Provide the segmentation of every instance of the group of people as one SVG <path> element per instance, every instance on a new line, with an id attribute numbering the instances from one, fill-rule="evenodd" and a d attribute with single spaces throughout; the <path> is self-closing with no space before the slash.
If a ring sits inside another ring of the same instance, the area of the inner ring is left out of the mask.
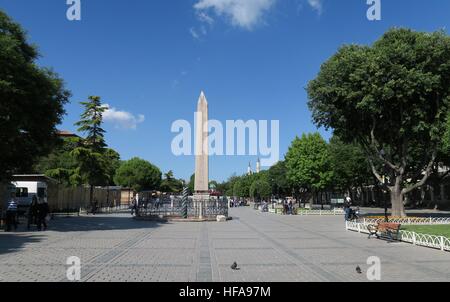
<path id="1" fill-rule="evenodd" d="M 231 199 L 230 202 L 230 206 L 231 208 L 236 207 L 240 207 L 245 205 L 245 202 L 242 200 L 237 200 Z"/>
<path id="2" fill-rule="evenodd" d="M 32 201 L 28 209 L 27 214 L 27 229 L 31 231 L 31 225 L 36 225 L 38 231 L 45 230 L 47 229 L 47 225 L 46 218 L 49 213 L 49 209 L 48 204 L 44 199 L 33 196 Z M 7 205 L 6 216 L 6 231 L 9 232 L 13 229 L 17 231 L 19 219 L 18 203 L 13 192 L 9 201 Z"/>
<path id="3" fill-rule="evenodd" d="M 138 216 L 139 214 L 139 210 L 141 209 L 146 210 L 150 206 L 149 205 L 154 207 L 155 209 L 159 209 L 162 205 L 160 198 L 156 198 L 152 200 L 142 197 L 140 199 L 139 195 L 137 195 L 132 199 L 131 203 L 129 207 L 131 211 L 131 215 L 134 216 Z"/>
<path id="4" fill-rule="evenodd" d="M 287 201 L 286 199 L 283 203 L 283 207 L 284 211 L 283 210 L 284 215 L 293 215 L 294 213 L 293 214 L 294 206 L 292 200 Z"/>

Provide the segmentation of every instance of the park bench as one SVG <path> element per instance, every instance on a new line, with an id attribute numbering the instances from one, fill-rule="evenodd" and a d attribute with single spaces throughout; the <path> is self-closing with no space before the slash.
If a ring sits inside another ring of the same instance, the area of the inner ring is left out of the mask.
<path id="1" fill-rule="evenodd" d="M 402 224 L 397 223 L 381 222 L 376 225 L 369 225 L 368 228 L 370 234 L 369 235 L 369 240 L 372 236 L 376 236 L 378 239 L 382 237 L 385 238 L 387 237 L 391 240 L 398 240 L 398 236 L 400 231 L 401 225 Z"/>

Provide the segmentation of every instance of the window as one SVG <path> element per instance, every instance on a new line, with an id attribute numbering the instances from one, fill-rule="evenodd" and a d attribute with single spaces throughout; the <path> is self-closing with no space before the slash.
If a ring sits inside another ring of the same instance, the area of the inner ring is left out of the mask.
<path id="1" fill-rule="evenodd" d="M 47 197 L 46 194 L 46 189 L 44 188 L 38 188 L 37 195 L 39 198 L 43 198 Z"/>
<path id="2" fill-rule="evenodd" d="M 28 188 L 16 188 L 16 196 L 17 198 L 24 197 L 28 197 Z"/>

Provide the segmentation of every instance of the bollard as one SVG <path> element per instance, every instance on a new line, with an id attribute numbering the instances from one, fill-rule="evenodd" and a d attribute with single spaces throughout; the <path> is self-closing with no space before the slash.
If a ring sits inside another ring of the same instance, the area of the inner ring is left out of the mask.
<path id="1" fill-rule="evenodd" d="M 188 189 L 186 186 L 183 190 L 182 205 L 182 217 L 183 219 L 187 219 L 188 217 Z"/>

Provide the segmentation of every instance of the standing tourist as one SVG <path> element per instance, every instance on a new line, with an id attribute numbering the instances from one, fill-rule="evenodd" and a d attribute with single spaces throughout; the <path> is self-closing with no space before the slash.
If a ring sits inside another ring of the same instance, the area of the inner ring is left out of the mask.
<path id="1" fill-rule="evenodd" d="M 17 229 L 17 220 L 16 220 L 18 209 L 18 205 L 15 199 L 15 193 L 11 193 L 11 198 L 9 202 L 8 203 L 6 214 L 6 231 L 9 232 L 11 231 L 11 226 L 13 226 L 15 232 Z"/>
<path id="2" fill-rule="evenodd" d="M 38 214 L 38 200 L 36 196 L 33 196 L 31 205 L 30 206 L 28 210 L 28 214 L 27 217 L 28 221 L 27 226 L 28 232 L 30 229 L 31 224 L 37 224 Z"/>
<path id="3" fill-rule="evenodd" d="M 44 232 L 47 228 L 47 225 L 46 218 L 49 212 L 49 208 L 47 202 L 41 198 L 39 198 L 38 203 L 38 218 L 37 225 L 38 231 L 41 231 L 42 229 L 42 225 L 44 228 L 43 227 Z"/>

